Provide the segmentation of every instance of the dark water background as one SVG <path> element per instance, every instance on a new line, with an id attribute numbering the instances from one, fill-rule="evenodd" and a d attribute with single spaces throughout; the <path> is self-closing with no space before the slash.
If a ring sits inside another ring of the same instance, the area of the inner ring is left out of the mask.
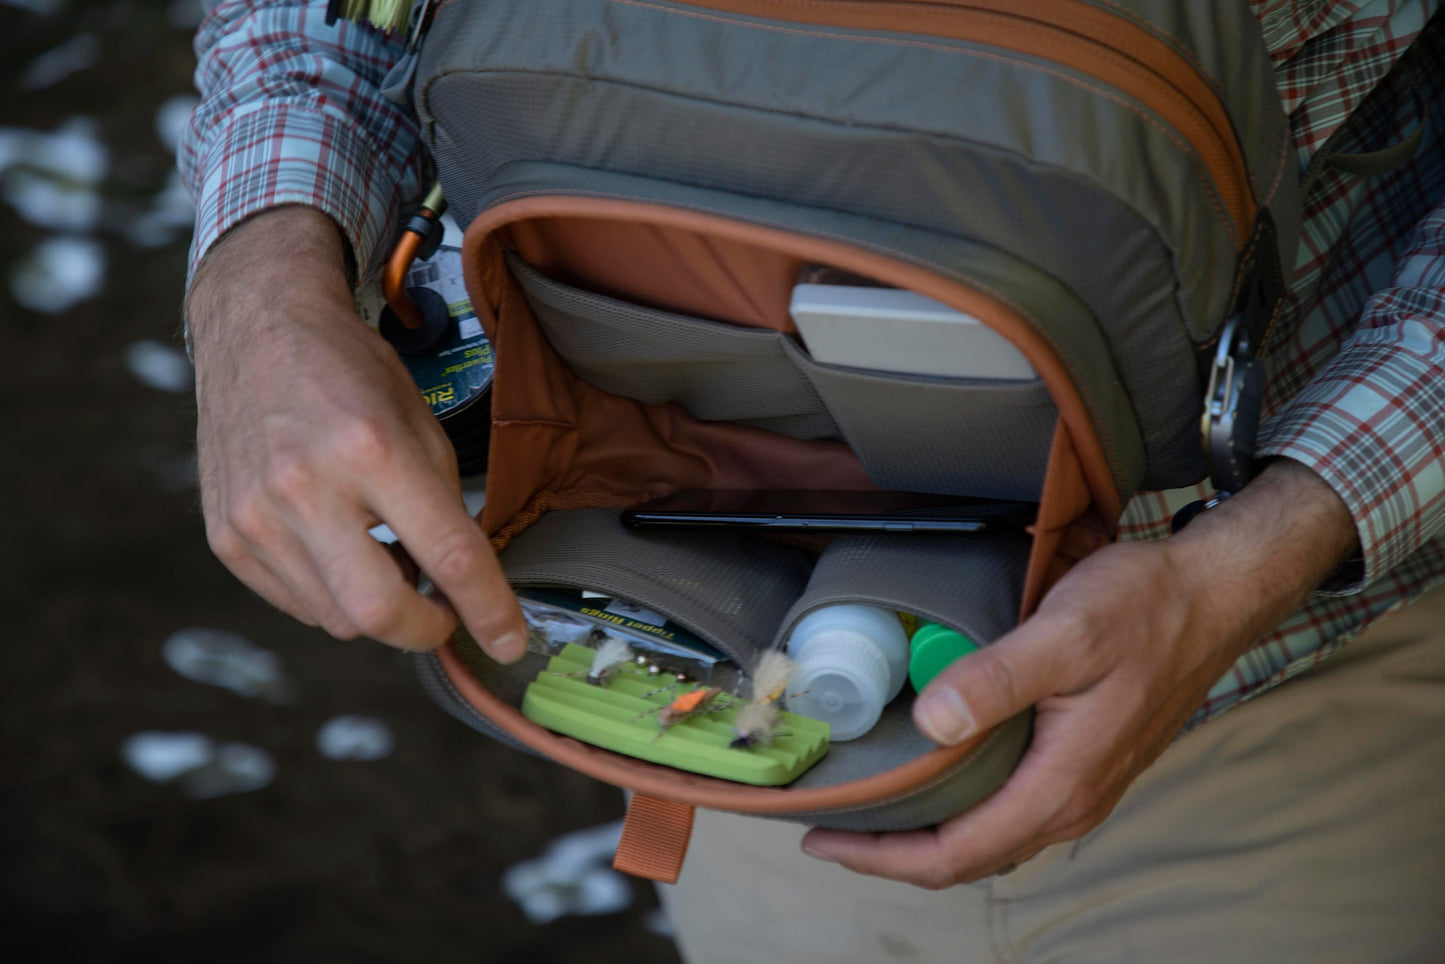
<path id="1" fill-rule="evenodd" d="M 11 272 L 52 230 L 31 223 L 0 202 L 0 407 L 0 449 L 8 510 L 0 524 L 0 628 L 3 632 L 3 799 L 0 804 L 5 956 L 8 960 L 405 962 L 572 960 L 639 963 L 677 960 L 671 943 L 645 926 L 656 902 L 649 888 L 634 883 L 634 904 L 625 913 L 531 925 L 498 885 L 504 868 L 536 856 L 559 834 L 619 818 L 622 804 L 612 789 L 491 743 L 438 711 L 417 686 L 404 656 L 371 642 L 341 643 L 279 615 L 238 584 L 208 553 L 190 475 L 195 406 L 189 396 L 142 385 L 126 365 L 126 348 L 143 339 L 176 345 L 187 237 L 146 249 L 125 239 L 126 228 L 165 184 L 173 159 L 154 126 L 159 104 L 191 89 L 190 31 L 172 3 L 51 1 L 48 15 L 19 8 L 42 0 L 0 1 L 0 127 L 49 131 L 76 114 L 94 119 L 111 159 L 99 189 L 106 206 L 95 229 L 109 262 L 99 294 L 57 315 L 25 310 L 11 298 Z M 142 730 L 191 731 L 262 747 L 276 762 L 276 779 L 263 789 L 205 800 L 190 799 L 179 784 L 146 781 L 122 760 L 124 739 Z M 233 631 L 276 653 L 297 690 L 290 705 L 254 699 L 182 678 L 162 660 L 162 643 L 173 631 L 194 626 Z M 347 712 L 379 717 L 396 735 L 395 751 L 379 761 L 337 761 L 317 753 L 315 734 L 324 721 Z M 29 63 L 80 32 L 101 40 L 95 63 L 39 90 L 20 89 Z"/>

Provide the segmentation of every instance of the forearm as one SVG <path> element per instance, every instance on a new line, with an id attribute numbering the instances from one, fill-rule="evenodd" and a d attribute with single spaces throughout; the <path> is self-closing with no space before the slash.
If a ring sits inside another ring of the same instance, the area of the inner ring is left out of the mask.
<path id="1" fill-rule="evenodd" d="M 345 242 L 335 222 L 318 210 L 296 204 L 265 211 L 236 226 L 210 250 L 194 275 L 185 306 L 188 333 L 199 364 L 212 344 L 211 334 L 215 327 L 245 326 L 249 338 L 274 322 L 274 314 L 266 309 L 280 300 L 323 300 L 333 305 L 348 305 L 351 295 L 347 277 Z M 332 316 L 324 312 L 310 315 L 318 321 Z"/>
<path id="2" fill-rule="evenodd" d="M 1350 510 L 1333 489 L 1313 471 L 1290 459 L 1277 459 L 1237 495 L 1198 517 L 1163 545 L 1192 605 L 1193 617 L 1216 629 L 1212 636 L 1232 659 L 1292 612 L 1357 548 L 1356 528 Z"/>

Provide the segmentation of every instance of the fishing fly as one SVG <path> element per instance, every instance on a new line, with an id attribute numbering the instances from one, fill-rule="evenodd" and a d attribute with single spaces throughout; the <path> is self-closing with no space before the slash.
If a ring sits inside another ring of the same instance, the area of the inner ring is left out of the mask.
<path id="1" fill-rule="evenodd" d="M 632 662 L 633 655 L 629 646 L 623 639 L 608 635 L 600 630 L 594 630 L 589 639 L 602 639 L 601 645 L 594 652 L 592 662 L 588 670 L 582 673 L 554 674 L 566 677 L 584 677 L 589 684 L 605 687 L 626 666 Z"/>
<path id="2" fill-rule="evenodd" d="M 739 710 L 734 719 L 734 738 L 730 744 L 731 748 L 746 748 L 770 744 L 783 719 L 778 703 L 788 695 L 787 689 L 796 671 L 796 664 L 782 650 L 766 650 L 759 658 L 752 675 L 752 701 Z"/>
<path id="3" fill-rule="evenodd" d="M 699 687 L 678 695 L 668 703 L 648 711 L 634 718 L 633 722 L 649 715 L 657 714 L 660 730 L 654 742 L 671 727 L 697 716 L 727 708 L 732 702 L 718 706 L 716 702 L 723 691 L 720 687 Z"/>
<path id="4" fill-rule="evenodd" d="M 734 737 L 730 744 L 731 749 L 744 749 L 760 745 L 765 746 L 770 744 L 782 721 L 781 712 L 774 702 L 750 702 L 741 708 L 735 715 L 733 726 Z"/>

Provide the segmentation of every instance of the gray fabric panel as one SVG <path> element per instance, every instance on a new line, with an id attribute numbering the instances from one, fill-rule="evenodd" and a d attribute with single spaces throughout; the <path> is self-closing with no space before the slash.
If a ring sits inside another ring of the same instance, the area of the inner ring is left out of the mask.
<path id="1" fill-rule="evenodd" d="M 481 178 L 510 158 L 550 158 L 873 214 L 941 230 L 965 230 L 1037 262 L 1080 293 L 1106 323 L 1166 330 L 1177 325 L 1175 337 L 1206 341 L 1222 315 L 1234 253 L 1213 192 L 1172 131 L 1141 106 L 1055 66 L 1000 58 L 996 49 L 902 35 L 884 43 L 850 31 L 806 31 L 734 18 L 732 23 L 667 11 L 667 4 L 625 5 L 581 1 L 548 5 L 529 18 L 518 18 L 508 5 L 476 9 L 456 20 L 484 38 L 465 51 L 435 53 L 431 64 L 449 69 L 478 56 L 489 65 L 484 75 L 449 75 L 420 98 L 446 176 L 454 161 Z M 489 132 L 478 150 L 451 152 L 449 134 L 470 117 Z M 1157 277 L 1141 292 L 1119 282 L 1153 272 Z"/>
<path id="2" fill-rule="evenodd" d="M 1039 501 L 1058 413 L 1046 386 L 1040 381 L 1009 381 L 919 376 L 819 364 L 790 343 L 789 350 L 827 404 L 842 433 L 875 484 L 881 488 L 1028 501 Z"/>
<path id="3" fill-rule="evenodd" d="M 1112 343 L 1119 378 L 1144 427 L 1149 463 L 1159 469 L 1149 484 L 1163 487 L 1196 480 L 1204 472 L 1196 441 L 1180 437 L 1197 419 L 1200 383 L 1189 330 L 1179 315 L 1180 292 L 1205 292 L 1210 303 L 1190 312 L 1197 320 L 1221 318 L 1233 259 L 1231 240 L 1206 223 L 1213 202 L 1181 203 L 1176 235 L 1190 251 L 1172 251 L 1140 215 L 1074 174 L 892 130 L 873 130 L 662 97 L 638 89 L 563 78 L 543 78 L 555 91 L 538 90 L 534 76 L 458 75 L 435 87 L 445 124 L 435 126 L 434 150 L 458 218 L 463 225 L 497 193 L 476 190 L 499 183 L 499 167 L 509 157 L 546 157 L 723 187 L 753 199 L 780 197 L 838 211 L 853 210 L 935 230 L 965 233 L 1039 265 L 1092 311 Z M 1137 179 L 1163 191 L 1167 161 L 1147 157 L 1148 170 Z M 528 119 L 540 115 L 588 119 L 542 131 Z M 485 127 L 487 151 L 477 151 L 466 131 Z M 735 163 L 739 144 L 746 145 L 750 164 Z M 676 170 L 656 171 L 658 157 L 668 158 Z M 1197 335 L 1207 338 L 1210 324 L 1200 322 Z M 1133 156 L 1117 144 L 1106 153 Z M 1120 155 L 1099 163 L 1123 163 Z"/>
<path id="4" fill-rule="evenodd" d="M 662 533 L 630 529 L 621 523 L 618 509 L 580 509 L 549 512 L 510 542 L 499 559 L 512 586 L 582 588 L 611 593 L 664 613 L 743 665 L 751 665 L 757 652 L 768 645 L 789 606 L 803 592 L 812 563 L 804 551 L 735 533 Z"/>
<path id="5" fill-rule="evenodd" d="M 1036 264 L 1070 288 L 1106 323 L 1124 358 L 1136 359 L 1120 371 L 1146 388 L 1168 387 L 1169 380 L 1149 380 L 1170 357 L 1188 360 L 1194 343 L 1209 340 L 1223 313 L 1234 260 L 1233 239 L 1218 223 L 1217 202 L 1198 182 L 1179 177 L 1180 160 L 1117 137 L 1094 147 L 1094 163 L 1107 168 L 1140 168 L 1128 181 L 1131 191 L 1165 195 L 1194 194 L 1170 205 L 1168 223 L 1153 223 L 1142 198 L 1122 199 L 1081 175 L 994 148 L 951 138 L 740 108 L 593 80 L 519 73 L 454 76 L 433 86 L 439 121 L 435 150 L 441 175 L 463 225 L 480 207 L 469 185 L 485 184 L 508 160 L 538 158 L 689 183 L 760 197 L 774 197 L 977 238 Z M 472 125 L 487 128 L 486 151 L 473 150 L 464 132 Z M 1100 105 L 1093 100 L 1067 106 L 1074 116 L 1100 113 Z M 537 124 L 536 117 L 586 118 L 586 123 Z M 1032 143 L 1061 136 L 1051 127 L 1027 135 Z M 1025 87 L 1047 83 L 1034 76 L 1019 82 Z M 738 145 L 744 145 L 748 163 L 738 163 Z M 1107 130 L 1108 117 L 1093 118 Z"/>
<path id="6" fill-rule="evenodd" d="M 806 591 L 796 601 L 781 624 L 774 645 L 782 646 L 795 624 L 818 607 L 843 603 L 860 603 L 914 613 L 921 618 L 950 626 L 982 645 L 991 642 L 1016 626 L 1031 542 L 1025 534 L 1002 533 L 982 536 L 934 535 L 843 535 L 831 542 L 814 567 Z"/>
<path id="7" fill-rule="evenodd" d="M 845 808 L 778 815 L 781 819 L 835 829 L 871 832 L 903 831 L 932 826 L 976 806 L 1004 784 L 1013 772 L 1027 747 L 1032 733 L 1033 711 L 1029 710 L 1014 717 L 997 727 L 977 749 L 936 779 L 890 801 L 881 801 Z"/>
<path id="8" fill-rule="evenodd" d="M 656 404 L 675 402 L 699 419 L 740 422 L 801 439 L 837 438 L 839 433 L 820 398 L 784 351 L 782 333 L 748 328 L 651 309 L 567 286 L 547 278 L 511 253 L 506 260 L 553 347 L 579 376 L 608 392 Z"/>
<path id="9" fill-rule="evenodd" d="M 1229 111 L 1233 129 L 1246 158 L 1255 196 L 1273 208 L 1277 222 L 1294 223 L 1298 220 L 1297 201 L 1293 192 L 1298 171 L 1288 120 L 1279 99 L 1264 35 L 1278 28 L 1297 32 L 1297 10 L 1278 4 L 1261 25 L 1250 4 L 1237 0 L 1213 0 L 1193 3 L 1176 0 L 1088 0 L 1095 6 L 1127 15 L 1165 41 L 1207 79 Z M 1292 264 L 1293 238 L 1285 250 L 1284 264 Z"/>

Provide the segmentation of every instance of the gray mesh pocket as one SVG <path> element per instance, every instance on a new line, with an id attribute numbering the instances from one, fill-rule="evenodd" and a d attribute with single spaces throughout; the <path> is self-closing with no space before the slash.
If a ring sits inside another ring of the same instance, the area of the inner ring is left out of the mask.
<path id="1" fill-rule="evenodd" d="M 752 664 L 758 652 L 769 644 L 785 613 L 807 583 L 812 561 L 804 551 L 735 533 L 651 532 L 624 527 L 617 509 L 579 509 L 549 512 L 510 542 L 499 559 L 512 586 L 593 589 L 625 598 L 666 615 L 745 667 Z"/>
<path id="2" fill-rule="evenodd" d="M 946 378 L 877 371 L 824 364 L 812 360 L 802 349 L 790 343 L 785 347 L 800 369 L 806 373 L 832 413 L 843 436 L 860 459 L 871 479 L 882 488 L 1038 502 L 1058 412 L 1044 382 Z"/>
<path id="3" fill-rule="evenodd" d="M 1012 628 L 1017 620 L 1030 549 L 1030 538 L 1022 533 L 1002 533 L 987 535 L 843 535 L 831 542 L 815 565 L 807 587 L 780 625 L 775 645 L 782 645 L 796 623 L 815 609 L 834 604 L 857 603 L 913 613 L 923 619 L 948 625 L 981 644 L 994 640 Z"/>
<path id="4" fill-rule="evenodd" d="M 800 439 L 837 438 L 837 429 L 814 389 L 788 358 L 782 344 L 788 339 L 779 332 L 742 327 L 653 309 L 563 285 L 541 274 L 511 253 L 507 262 L 552 346 L 579 376 L 608 392 L 654 404 L 674 402 L 699 419 L 741 422 Z"/>
<path id="5" fill-rule="evenodd" d="M 794 626 L 809 613 L 832 604 L 863 604 L 912 613 L 955 629 L 982 645 L 993 641 L 1015 626 L 1031 542 L 1025 534 L 1004 533 L 986 536 L 924 535 L 844 535 L 832 541 L 819 559 L 807 586 L 778 627 L 775 646 L 783 647 Z M 944 778 L 890 800 L 864 808 L 794 817 L 816 825 L 859 830 L 906 830 L 941 821 L 978 803 L 1006 781 L 1027 745 L 1033 712 L 1028 711 L 1008 721 L 974 753 Z M 795 785 L 799 787 L 834 784 L 896 767 L 929 751 L 934 745 L 917 731 L 911 720 L 912 690 L 906 687 L 868 734 L 839 747 Z"/>

